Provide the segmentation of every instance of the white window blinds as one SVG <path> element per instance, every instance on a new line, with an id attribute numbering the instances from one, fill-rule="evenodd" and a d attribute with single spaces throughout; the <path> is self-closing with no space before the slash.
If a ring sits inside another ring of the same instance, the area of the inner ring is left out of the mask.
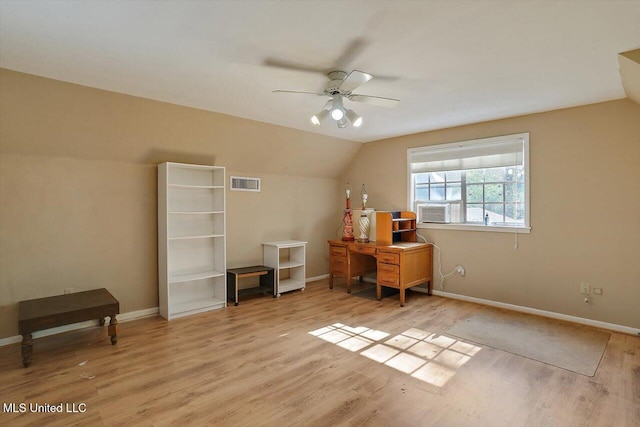
<path id="1" fill-rule="evenodd" d="M 525 141 L 528 141 L 528 134 L 521 134 L 475 140 L 458 143 L 445 144 L 409 149 L 408 154 L 409 167 L 410 173 L 452 171 L 524 165 L 524 159 Z"/>

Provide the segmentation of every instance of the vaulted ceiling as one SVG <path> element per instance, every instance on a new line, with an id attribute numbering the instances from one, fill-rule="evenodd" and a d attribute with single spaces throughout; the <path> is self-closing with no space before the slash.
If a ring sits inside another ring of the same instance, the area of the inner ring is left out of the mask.
<path id="1" fill-rule="evenodd" d="M 621 98 L 625 97 L 618 68 L 618 53 L 640 48 L 640 1 L 347 1 L 132 1 L 0 0 L 0 67 L 84 85 L 358 141 L 368 141 L 417 132 Z M 320 92 L 328 80 L 324 73 L 334 70 L 361 70 L 376 76 L 353 92 L 400 99 L 397 108 L 387 108 L 345 100 L 345 104 L 364 118 L 362 127 L 340 129 L 329 119 L 316 128 L 308 119 L 326 103 L 323 96 L 273 93 L 273 89 Z"/>

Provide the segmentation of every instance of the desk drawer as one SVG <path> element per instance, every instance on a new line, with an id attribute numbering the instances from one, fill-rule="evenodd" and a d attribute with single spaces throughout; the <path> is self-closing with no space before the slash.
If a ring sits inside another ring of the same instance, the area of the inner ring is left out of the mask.
<path id="1" fill-rule="evenodd" d="M 330 246 L 330 254 L 332 257 L 335 256 L 341 256 L 346 257 L 347 253 L 347 251 L 346 247 L 334 246 Z"/>
<path id="2" fill-rule="evenodd" d="M 330 270 L 331 274 L 346 274 L 347 269 L 347 265 L 346 264 L 336 263 L 332 262 L 330 265 Z"/>
<path id="3" fill-rule="evenodd" d="M 398 276 L 399 274 L 399 266 L 397 265 L 390 264 L 378 263 L 377 268 L 378 274 L 390 274 Z"/>
<path id="4" fill-rule="evenodd" d="M 378 254 L 378 261 L 380 262 L 394 264 L 399 264 L 399 258 L 400 258 L 399 254 L 390 252 L 385 252 L 379 251 Z"/>
<path id="5" fill-rule="evenodd" d="M 337 256 L 332 256 L 331 255 L 330 260 L 331 265 L 341 265 L 345 268 L 348 263 L 346 255 L 345 257 Z"/>
<path id="6" fill-rule="evenodd" d="M 348 264 L 347 262 L 347 258 L 345 257 L 331 257 L 330 262 L 330 268 L 333 273 L 335 271 L 346 272 Z"/>
<path id="7" fill-rule="evenodd" d="M 399 287 L 399 277 L 397 274 L 393 274 L 384 272 L 379 272 L 377 278 L 378 282 L 382 285 L 386 286 Z"/>
<path id="8" fill-rule="evenodd" d="M 353 252 L 355 252 L 364 254 L 375 255 L 376 251 L 376 250 L 375 246 L 359 246 L 355 245 L 357 246 L 353 246 L 349 249 Z"/>

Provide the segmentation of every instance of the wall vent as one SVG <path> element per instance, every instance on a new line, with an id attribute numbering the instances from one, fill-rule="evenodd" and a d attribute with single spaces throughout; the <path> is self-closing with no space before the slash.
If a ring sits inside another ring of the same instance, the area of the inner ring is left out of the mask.
<path id="1" fill-rule="evenodd" d="M 261 178 L 244 177 L 230 176 L 230 189 L 233 191 L 244 191 L 261 192 Z"/>

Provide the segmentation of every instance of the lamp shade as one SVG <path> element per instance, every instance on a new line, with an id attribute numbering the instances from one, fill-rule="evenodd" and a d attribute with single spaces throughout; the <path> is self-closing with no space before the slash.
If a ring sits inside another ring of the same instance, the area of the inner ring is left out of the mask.
<path id="1" fill-rule="evenodd" d="M 354 127 L 359 127 L 361 126 L 363 121 L 361 117 L 354 112 L 354 111 L 349 109 L 348 111 L 347 109 L 346 115 L 347 117 Z"/>
<path id="2" fill-rule="evenodd" d="M 329 113 L 329 111 L 323 109 L 322 111 L 312 116 L 311 119 L 312 124 L 317 126 L 321 124 L 324 119 L 326 118 Z"/>
<path id="3" fill-rule="evenodd" d="M 331 110 L 331 116 L 334 120 L 339 121 L 343 119 L 345 112 L 344 114 L 344 109 L 341 95 L 337 94 L 333 96 L 333 104 Z"/>

